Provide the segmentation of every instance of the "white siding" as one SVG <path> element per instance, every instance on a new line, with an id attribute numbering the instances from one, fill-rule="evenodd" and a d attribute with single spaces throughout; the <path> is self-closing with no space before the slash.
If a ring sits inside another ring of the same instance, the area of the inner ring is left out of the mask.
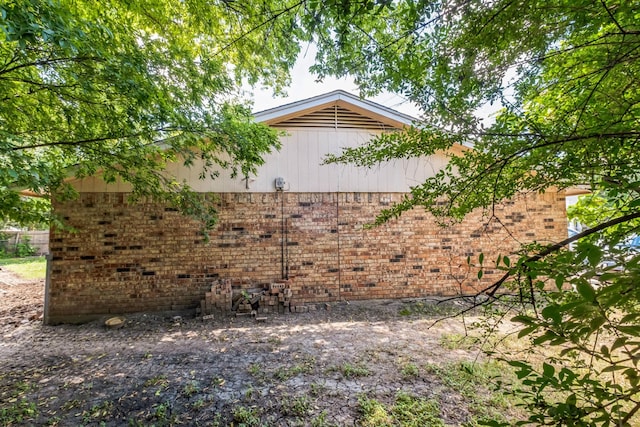
<path id="1" fill-rule="evenodd" d="M 282 137 L 282 150 L 270 154 L 265 157 L 265 164 L 259 168 L 256 176 L 251 176 L 248 190 L 242 177 L 231 178 L 229 172 L 222 171 L 218 179 L 199 179 L 200 169 L 197 161 L 190 169 L 177 164 L 170 165 L 168 172 L 176 174 L 178 181 L 186 181 L 198 192 L 275 192 L 274 182 L 277 177 L 284 177 L 288 183 L 287 191 L 298 192 L 407 192 L 411 186 L 416 185 L 433 175 L 447 163 L 446 155 L 442 155 L 419 159 L 399 159 L 369 168 L 360 168 L 349 165 L 321 165 L 328 153 L 338 154 L 344 147 L 354 147 L 367 143 L 375 131 L 320 128 L 290 129 L 287 136 Z M 91 178 L 73 183 L 80 192 L 104 191 L 125 192 L 131 188 L 125 184 L 107 185 L 98 178 Z"/>

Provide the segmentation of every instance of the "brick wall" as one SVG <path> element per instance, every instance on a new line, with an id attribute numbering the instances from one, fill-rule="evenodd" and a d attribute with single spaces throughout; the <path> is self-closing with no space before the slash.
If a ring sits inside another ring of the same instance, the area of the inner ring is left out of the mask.
<path id="1" fill-rule="evenodd" d="M 84 193 L 75 201 L 55 204 L 55 210 L 75 231 L 52 230 L 50 248 L 52 254 L 47 316 L 48 323 L 80 321 L 107 314 L 147 311 L 178 310 L 195 308 L 216 279 L 230 279 L 235 290 L 257 288 L 287 276 L 292 289 L 294 304 L 357 299 L 416 297 L 428 295 L 448 295 L 475 290 L 495 279 L 500 273 L 488 271 L 481 283 L 477 279 L 477 271 L 467 267 L 467 256 L 475 260 L 481 251 L 492 263 L 498 253 L 507 254 L 517 247 L 515 240 L 547 242 L 566 238 L 566 220 L 563 196 L 552 193 L 526 197 L 501 207 L 496 211 L 500 221 L 489 221 L 479 213 L 471 215 L 462 223 L 446 228 L 440 228 L 426 212 L 416 209 L 385 225 L 370 230 L 362 227 L 382 209 L 403 196 L 397 193 L 281 193 L 211 194 L 219 208 L 220 219 L 208 242 L 203 238 L 198 225 L 172 209 L 154 204 L 127 204 L 127 193 Z"/>

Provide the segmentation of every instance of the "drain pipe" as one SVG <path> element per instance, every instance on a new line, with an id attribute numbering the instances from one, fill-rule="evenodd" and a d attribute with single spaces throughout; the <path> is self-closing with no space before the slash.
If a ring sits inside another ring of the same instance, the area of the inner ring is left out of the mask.
<path id="1" fill-rule="evenodd" d="M 281 278 L 286 281 L 285 264 L 285 244 L 286 246 L 285 237 L 285 226 L 284 203 L 284 192 L 279 189 L 281 200 Z"/>

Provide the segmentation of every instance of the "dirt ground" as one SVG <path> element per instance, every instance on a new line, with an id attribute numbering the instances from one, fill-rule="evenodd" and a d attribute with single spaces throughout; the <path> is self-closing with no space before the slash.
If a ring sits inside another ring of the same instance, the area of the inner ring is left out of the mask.
<path id="1" fill-rule="evenodd" d="M 333 304 L 308 313 L 272 315 L 262 324 L 248 317 L 215 319 L 203 321 L 194 317 L 153 314 L 130 315 L 122 329 L 107 329 L 101 321 L 78 325 L 42 326 L 43 282 L 27 283 L 4 270 L 0 274 L 0 425 L 107 425 L 283 425 L 340 426 L 361 424 L 358 397 L 364 395 L 389 404 L 400 391 L 438 400 L 441 417 L 447 425 L 456 426 L 471 422 L 473 415 L 463 397 L 424 366 L 476 358 L 476 352 L 441 347 L 442 334 L 463 333 L 460 321 L 446 321 L 431 327 L 434 317 L 406 313 L 412 301 L 376 301 Z"/>

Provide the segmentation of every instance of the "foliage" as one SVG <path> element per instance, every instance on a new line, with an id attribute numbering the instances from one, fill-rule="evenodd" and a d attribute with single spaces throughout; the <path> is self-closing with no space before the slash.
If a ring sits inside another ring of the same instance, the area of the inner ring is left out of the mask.
<path id="1" fill-rule="evenodd" d="M 524 383 L 518 393 L 530 416 L 523 424 L 596 426 L 637 424 L 640 401 L 637 353 L 640 349 L 640 296 L 638 289 L 640 257 L 627 242 L 639 232 L 640 132 L 640 34 L 638 1 L 498 0 L 494 2 L 446 0 L 442 1 L 402 0 L 395 2 L 324 2 L 313 27 L 319 50 L 315 71 L 321 74 L 354 75 L 364 93 L 374 93 L 384 89 L 400 93 L 420 107 L 424 115 L 418 126 L 404 133 L 384 134 L 371 144 L 328 157 L 328 162 L 348 162 L 367 167 L 390 159 L 432 155 L 460 144 L 473 147 L 451 157 L 447 168 L 413 188 L 409 197 L 381 213 L 375 222 L 383 223 L 415 207 L 423 207 L 446 224 L 480 208 L 490 219 L 500 202 L 522 194 L 581 187 L 593 192 L 571 212 L 590 228 L 573 238 L 549 245 L 526 241 L 517 257 L 500 257 L 492 268 L 502 269 L 505 276 L 483 291 L 488 305 L 501 301 L 492 311 L 499 316 L 511 316 L 522 325 L 520 337 L 529 339 L 533 348 L 552 347 L 558 355 L 537 367 L 523 359 L 512 361 Z M 498 109 L 493 121 L 482 120 L 477 110 L 492 104 Z M 577 240 L 573 252 L 565 246 Z"/>
<path id="2" fill-rule="evenodd" d="M 252 121 L 248 107 L 240 101 L 237 84 L 243 81 L 268 84 L 279 90 L 287 81 L 287 70 L 296 57 L 298 49 L 291 36 L 296 32 L 292 22 L 281 15 L 292 10 L 275 2 L 209 2 L 204 0 L 139 2 L 109 0 L 104 2 L 56 0 L 11 0 L 0 5 L 0 174 L 0 218 L 21 223 L 47 221 L 47 200 L 21 197 L 22 190 L 63 201 L 75 195 L 68 179 L 98 174 L 107 182 L 123 181 L 130 185 L 134 199 L 151 198 L 172 204 L 210 226 L 216 215 L 210 204 L 193 193 L 188 186 L 163 170 L 168 162 L 180 162 L 193 167 L 201 167 L 201 176 L 217 176 L 221 169 L 229 169 L 234 174 L 250 174 L 262 161 L 261 156 L 277 145 L 277 133 Z"/>

